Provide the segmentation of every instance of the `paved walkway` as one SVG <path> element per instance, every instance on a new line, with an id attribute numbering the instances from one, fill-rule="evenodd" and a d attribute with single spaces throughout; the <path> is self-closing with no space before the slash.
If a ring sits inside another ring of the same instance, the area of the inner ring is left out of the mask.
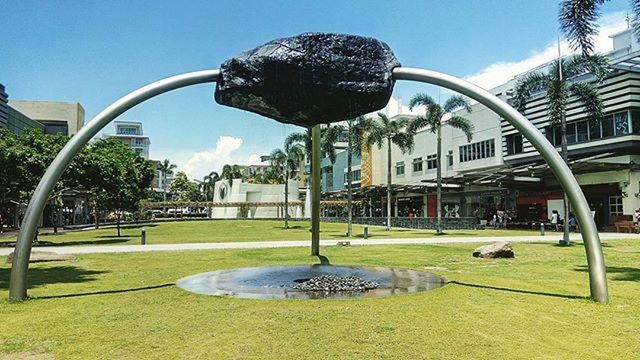
<path id="1" fill-rule="evenodd" d="M 48 251 L 60 254 L 120 253 L 129 252 L 171 251 L 188 250 L 206 250 L 275 248 L 286 247 L 310 247 L 310 240 L 292 241 L 267 241 L 245 242 L 205 243 L 165 244 L 131 245 L 69 246 L 38 246 L 33 249 L 40 251 Z M 350 241 L 352 246 L 361 245 L 377 245 L 432 244 L 461 243 L 485 243 L 503 240 L 514 242 L 546 242 L 555 243 L 561 238 L 561 233 L 551 233 L 546 236 L 522 236 L 500 237 L 445 237 L 423 238 L 401 238 L 334 240 L 321 240 L 320 246 L 335 246 L 338 241 Z M 619 233 L 600 233 L 601 240 L 624 239 L 633 239 L 640 240 L 640 235 Z M 12 252 L 13 248 L 0 248 L 0 256 L 5 256 Z M 581 240 L 581 234 L 571 234 L 571 240 Z"/>

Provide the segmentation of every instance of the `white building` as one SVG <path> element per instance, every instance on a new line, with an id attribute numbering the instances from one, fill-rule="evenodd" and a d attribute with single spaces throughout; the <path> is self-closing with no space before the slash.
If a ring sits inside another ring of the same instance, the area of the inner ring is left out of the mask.
<path id="1" fill-rule="evenodd" d="M 283 205 L 273 203 L 284 203 L 285 188 L 284 184 L 271 185 L 272 184 L 254 184 L 242 182 L 241 179 L 234 179 L 231 183 L 226 180 L 218 181 L 215 185 L 215 189 L 214 202 L 221 203 L 229 203 L 235 205 L 238 203 L 246 203 L 246 206 L 222 206 L 213 207 L 211 213 L 211 218 L 223 218 L 227 219 L 238 218 L 278 218 L 283 217 Z M 289 217 L 296 217 L 301 216 L 302 212 L 301 205 L 294 205 L 298 200 L 299 193 L 298 182 L 294 180 L 289 180 L 288 191 L 289 192 L 288 199 L 292 203 L 289 207 Z M 255 206 L 260 203 L 265 205 Z"/>
<path id="2" fill-rule="evenodd" d="M 148 160 L 149 158 L 149 154 L 150 140 L 148 136 L 144 136 L 142 124 L 141 122 L 121 121 L 114 121 L 115 129 L 115 134 L 105 134 L 105 136 L 114 137 L 131 147 L 132 150 L 139 154 L 144 158 Z"/>

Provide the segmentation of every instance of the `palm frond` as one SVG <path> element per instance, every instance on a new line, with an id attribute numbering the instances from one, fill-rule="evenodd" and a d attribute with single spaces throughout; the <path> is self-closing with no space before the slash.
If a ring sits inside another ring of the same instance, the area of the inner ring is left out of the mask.
<path id="1" fill-rule="evenodd" d="M 513 103 L 517 110 L 523 113 L 526 109 L 526 105 L 533 93 L 544 89 L 550 80 L 549 76 L 538 72 L 534 72 L 527 75 L 518 81 L 514 89 Z"/>
<path id="2" fill-rule="evenodd" d="M 295 133 L 292 133 L 288 135 L 285 139 L 284 146 L 284 150 L 285 152 L 289 152 L 294 145 L 297 144 L 305 144 L 306 140 L 307 134 L 303 132 L 299 132 Z"/>
<path id="3" fill-rule="evenodd" d="M 640 39 L 640 0 L 631 0 L 632 6 L 633 17 L 631 23 L 632 27 L 634 36 L 636 39 Z"/>
<path id="4" fill-rule="evenodd" d="M 434 99 L 430 96 L 424 93 L 418 93 L 411 98 L 409 103 L 409 107 L 412 111 L 414 107 L 419 106 L 423 106 L 427 107 L 432 104 L 437 104 Z"/>
<path id="5" fill-rule="evenodd" d="M 572 49 L 577 50 L 581 50 L 583 54 L 592 54 L 594 49 L 593 37 L 598 34 L 598 26 L 596 22 L 600 14 L 599 8 L 606 0 L 562 0 L 559 15 L 560 28 L 568 39 Z"/>
<path id="6" fill-rule="evenodd" d="M 471 108 L 469 100 L 465 97 L 461 95 L 455 95 L 448 98 L 443 106 L 443 110 L 448 113 L 451 113 L 457 110 L 462 108 L 466 110 L 466 112 L 471 112 Z"/>
<path id="7" fill-rule="evenodd" d="M 365 140 L 365 144 L 370 147 L 376 145 L 379 149 L 383 146 L 387 136 L 386 128 L 382 122 L 383 121 L 372 121 L 369 130 L 368 134 Z"/>
<path id="8" fill-rule="evenodd" d="M 464 133 L 466 137 L 468 142 L 471 142 L 473 137 L 474 126 L 470 120 L 461 116 L 453 116 L 447 121 L 447 125 L 460 130 Z"/>
<path id="9" fill-rule="evenodd" d="M 391 137 L 392 143 L 396 145 L 400 150 L 403 154 L 412 152 L 414 148 L 414 135 L 406 132 L 398 132 Z"/>
<path id="10" fill-rule="evenodd" d="M 607 57 L 599 54 L 595 54 L 591 55 L 574 55 L 570 56 L 563 61 L 563 66 L 562 70 L 564 79 L 570 79 L 584 74 L 591 73 L 601 81 L 605 78 L 610 71 L 609 61 Z"/>
<path id="11" fill-rule="evenodd" d="M 566 81 L 554 80 L 556 81 L 550 81 L 546 89 L 547 108 L 549 120 L 553 124 L 559 124 L 565 115 L 568 95 L 567 90 L 567 85 Z"/>
<path id="12" fill-rule="evenodd" d="M 603 103 L 599 96 L 598 92 L 596 88 L 590 84 L 586 83 L 575 83 L 570 85 L 569 90 L 572 94 L 576 96 L 581 104 L 585 107 L 587 113 L 592 121 L 594 120 L 597 122 L 603 115 Z"/>

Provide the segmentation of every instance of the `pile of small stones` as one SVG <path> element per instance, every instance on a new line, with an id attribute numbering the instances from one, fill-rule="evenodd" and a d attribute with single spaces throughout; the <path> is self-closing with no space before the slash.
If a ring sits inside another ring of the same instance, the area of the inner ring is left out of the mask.
<path id="1" fill-rule="evenodd" d="M 355 276 L 342 276 L 344 277 L 333 275 L 323 275 L 311 278 L 303 282 L 299 283 L 293 285 L 293 288 L 298 290 L 312 292 L 338 292 L 361 291 L 378 288 L 379 284 L 375 282 L 365 280 Z"/>

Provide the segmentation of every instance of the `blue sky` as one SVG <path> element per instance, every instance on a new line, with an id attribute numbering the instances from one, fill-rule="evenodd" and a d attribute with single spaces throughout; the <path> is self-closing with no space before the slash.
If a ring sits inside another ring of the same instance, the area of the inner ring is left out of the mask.
<path id="1" fill-rule="evenodd" d="M 530 66 L 551 56 L 557 35 L 558 1 L 545 0 L 357 1 L 115 1 L 60 1 L 4 0 L 1 5 L 3 18 L 0 40 L 0 83 L 4 84 L 11 99 L 78 101 L 85 107 L 87 121 L 109 104 L 133 89 L 167 76 L 190 71 L 216 68 L 229 57 L 275 38 L 311 31 L 339 32 L 371 36 L 387 42 L 403 65 L 428 68 L 467 78 L 489 88 L 500 76 L 510 78 L 510 72 Z M 281 145 L 286 134 L 301 130 L 291 125 L 283 125 L 253 114 L 215 104 L 212 85 L 199 85 L 160 96 L 123 114 L 121 120 L 143 121 L 145 133 L 151 137 L 151 158 L 169 158 L 188 171 L 191 176 L 198 177 L 228 161 L 244 163 Z M 615 0 L 604 5 L 603 33 L 621 27 L 629 1 Z M 419 90 L 438 94 L 435 88 L 398 82 L 393 95 L 406 100 Z"/>

